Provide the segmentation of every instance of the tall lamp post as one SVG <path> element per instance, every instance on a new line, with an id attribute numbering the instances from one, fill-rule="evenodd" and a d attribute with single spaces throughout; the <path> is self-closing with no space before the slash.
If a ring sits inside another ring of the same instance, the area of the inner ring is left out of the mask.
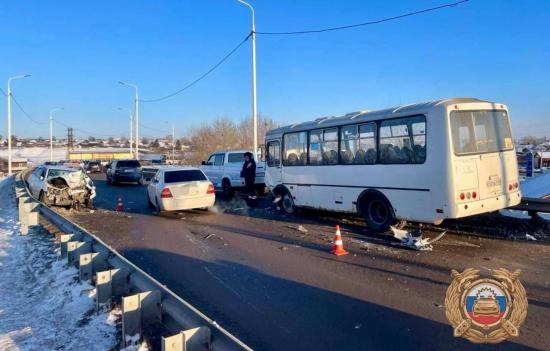
<path id="1" fill-rule="evenodd" d="M 57 107 L 52 109 L 51 109 L 49 113 L 49 125 L 50 145 L 50 161 L 53 161 L 53 113 L 56 111 L 60 110 L 64 110 L 65 109 L 61 107 Z"/>
<path id="2" fill-rule="evenodd" d="M 252 104 L 253 126 L 253 154 L 255 159 L 257 159 L 257 151 L 258 147 L 257 134 L 257 112 L 256 79 L 256 44 L 255 21 L 255 11 L 253 7 L 248 3 L 242 0 L 236 0 L 240 3 L 246 6 L 251 10 L 252 18 L 251 36 L 252 42 Z"/>
<path id="3" fill-rule="evenodd" d="M 13 80 L 27 78 L 31 76 L 29 73 L 25 75 L 21 75 L 12 77 L 8 79 L 7 86 L 7 113 L 8 125 L 7 129 L 8 139 L 8 175 L 12 175 L 12 151 L 11 153 L 12 145 L 12 140 L 11 142 L 12 137 L 11 122 L 12 118 L 11 111 L 11 81 Z"/>
<path id="4" fill-rule="evenodd" d="M 136 160 L 139 160 L 139 102 L 138 89 L 137 85 L 122 81 L 119 81 L 119 84 L 131 87 L 135 89 L 134 105 L 135 127 L 135 145 L 136 143 L 135 152 L 135 156 Z"/>
<path id="5" fill-rule="evenodd" d="M 129 138 L 129 144 L 130 154 L 132 158 L 134 153 L 133 150 L 133 114 L 131 110 L 127 108 L 123 107 L 120 107 L 117 109 L 121 110 L 125 110 L 129 112 L 130 131 Z"/>

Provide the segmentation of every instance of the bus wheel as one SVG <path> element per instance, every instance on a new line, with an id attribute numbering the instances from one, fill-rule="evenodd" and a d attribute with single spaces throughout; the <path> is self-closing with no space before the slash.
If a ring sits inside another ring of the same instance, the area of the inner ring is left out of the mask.
<path id="1" fill-rule="evenodd" d="M 283 195 L 281 202 L 281 206 L 284 211 L 288 214 L 292 214 L 296 212 L 296 208 L 291 194 L 287 191 Z"/>
<path id="2" fill-rule="evenodd" d="M 392 206 L 386 198 L 380 195 L 373 194 L 364 202 L 362 212 L 368 227 L 370 229 L 375 232 L 384 232 L 390 229 L 391 224 L 395 221 L 395 218 Z"/>

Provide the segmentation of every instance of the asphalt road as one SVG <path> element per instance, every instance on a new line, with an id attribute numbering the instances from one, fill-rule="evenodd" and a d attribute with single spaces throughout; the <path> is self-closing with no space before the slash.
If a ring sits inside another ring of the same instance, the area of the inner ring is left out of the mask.
<path id="1" fill-rule="evenodd" d="M 472 236 L 448 235 L 435 244 L 433 252 L 419 252 L 400 248 L 390 236 L 369 234 L 365 228 L 348 220 L 342 221 L 344 242 L 350 255 L 339 257 L 329 255 L 334 222 L 321 213 L 310 212 L 295 216 L 283 215 L 274 210 L 267 199 L 259 201 L 259 208 L 249 209 L 243 200 L 219 201 L 215 211 L 189 211 L 158 217 L 148 208 L 144 186 L 125 184 L 109 187 L 99 175 L 94 176 L 98 191 L 96 212 L 65 212 L 71 217 L 222 325 L 256 350 L 424 350 L 428 349 L 447 350 L 492 349 L 505 350 L 550 349 L 550 336 L 547 331 L 550 312 L 550 243 L 545 240 L 534 242 L 489 239 Z M 517 338 L 498 345 L 475 345 L 452 336 L 452 329 L 446 320 L 443 304 L 452 269 L 461 270 L 471 267 L 481 269 L 482 274 L 489 275 L 495 268 L 522 269 L 521 279 L 527 290 L 530 305 L 527 318 Z M 118 195 L 122 196 L 126 213 L 114 213 Z M 308 231 L 297 230 L 299 224 Z M 438 233 L 428 232 L 429 237 Z"/>

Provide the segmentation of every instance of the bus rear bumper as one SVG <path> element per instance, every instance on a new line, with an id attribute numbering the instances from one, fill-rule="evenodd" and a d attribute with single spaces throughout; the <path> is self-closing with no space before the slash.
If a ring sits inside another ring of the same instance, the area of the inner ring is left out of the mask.
<path id="1" fill-rule="evenodd" d="M 521 193 L 518 191 L 501 195 L 476 201 L 471 201 L 463 203 L 457 204 L 454 213 L 449 214 L 449 218 L 460 218 L 499 210 L 517 205 L 521 202 Z"/>

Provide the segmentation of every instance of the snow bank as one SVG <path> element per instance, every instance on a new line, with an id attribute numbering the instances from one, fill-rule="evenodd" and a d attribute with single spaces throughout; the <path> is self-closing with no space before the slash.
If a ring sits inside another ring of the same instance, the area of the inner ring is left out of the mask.
<path id="1" fill-rule="evenodd" d="M 40 233 L 31 231 L 28 236 L 20 236 L 13 190 L 13 177 L 0 181 L 0 350 L 12 351 L 35 350 L 112 350 L 117 346 L 116 325 L 120 317 L 116 312 L 95 314 L 93 297 L 95 290 L 91 285 L 77 283 L 77 269 L 67 267 L 65 261 L 60 259 L 58 252 L 54 250 L 53 239 Z"/>
<path id="2" fill-rule="evenodd" d="M 550 195 L 550 172 L 548 172 L 543 174 L 536 177 L 530 178 L 520 183 L 520 189 L 523 197 L 540 198 Z"/>
<path id="3" fill-rule="evenodd" d="M 12 150 L 12 156 L 15 158 L 24 158 L 35 165 L 41 164 L 50 159 L 49 148 L 45 147 L 25 147 L 17 148 L 13 147 Z M 53 156 L 54 160 L 61 160 L 67 158 L 67 148 L 53 148 Z M 4 148 L 0 150 L 0 157 L 7 157 L 8 155 L 7 150 L 8 149 Z"/>

